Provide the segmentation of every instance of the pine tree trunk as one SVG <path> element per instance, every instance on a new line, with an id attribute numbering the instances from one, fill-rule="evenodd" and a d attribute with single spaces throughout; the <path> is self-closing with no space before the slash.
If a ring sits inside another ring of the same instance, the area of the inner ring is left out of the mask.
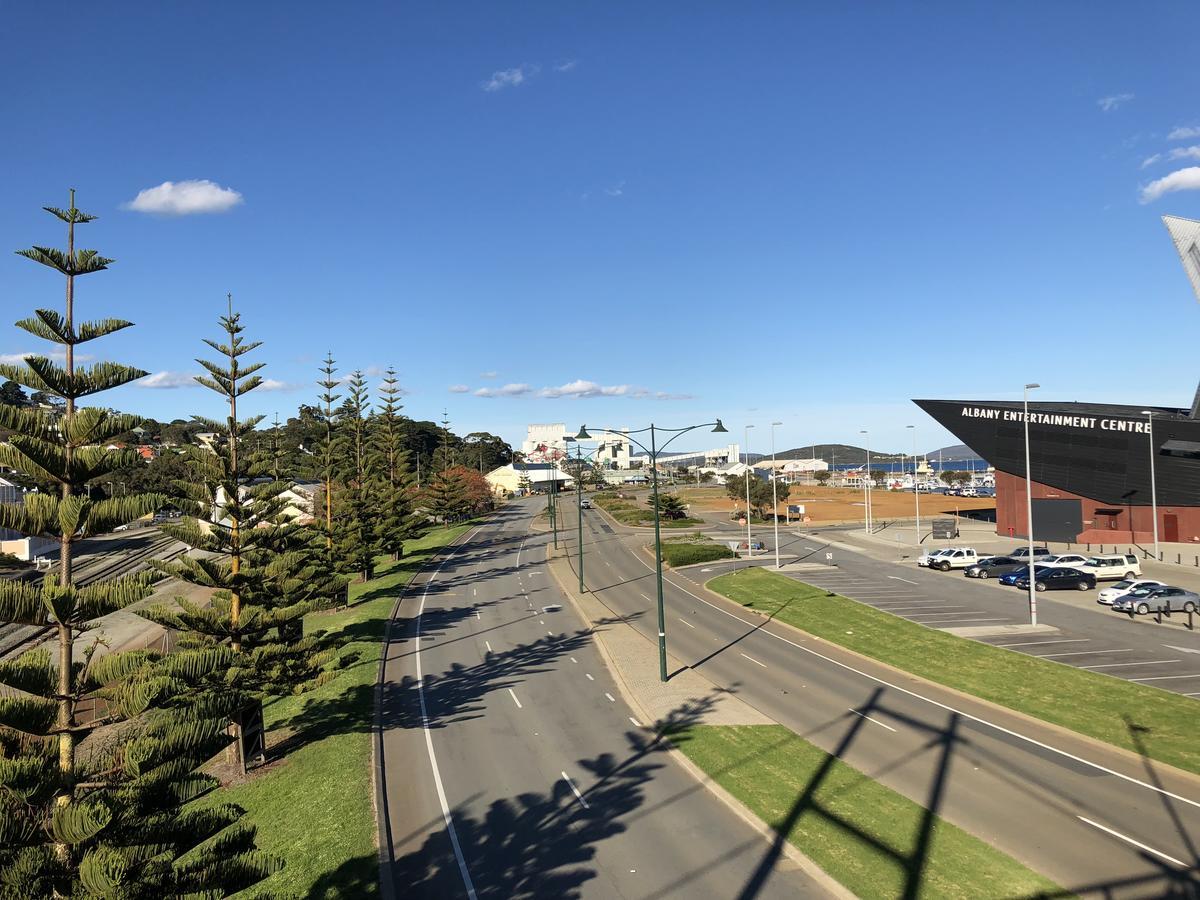
<path id="1" fill-rule="evenodd" d="M 58 633 L 60 663 L 59 668 L 58 691 L 60 696 L 57 717 L 59 762 L 59 785 L 55 800 L 56 808 L 68 805 L 73 801 L 75 772 L 75 737 L 72 729 L 74 725 L 73 706 L 70 696 L 72 692 L 73 646 L 71 627 L 59 624 L 57 629 Z M 54 846 L 55 855 L 63 863 L 69 862 L 70 848 L 68 844 L 56 842 Z"/>

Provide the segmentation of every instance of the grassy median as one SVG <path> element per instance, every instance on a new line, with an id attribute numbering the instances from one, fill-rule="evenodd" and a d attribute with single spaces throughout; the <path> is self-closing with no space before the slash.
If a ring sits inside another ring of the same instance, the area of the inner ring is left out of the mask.
<path id="1" fill-rule="evenodd" d="M 753 726 L 693 726 L 672 734 L 672 740 L 702 770 L 855 895 L 864 898 L 985 898 L 1060 895 L 1058 886 L 991 846 L 936 816 L 928 817 L 923 807 L 875 781 L 779 725 Z"/>
<path id="2" fill-rule="evenodd" d="M 939 631 L 789 578 L 752 567 L 711 579 L 707 586 L 738 603 L 817 636 L 913 674 L 1194 773 L 1200 773 L 1200 747 L 1195 738 L 1196 701 L 1183 696 L 984 644 Z"/>
<path id="3" fill-rule="evenodd" d="M 406 556 L 399 562 L 381 560 L 377 579 L 350 587 L 351 606 L 343 611 L 310 615 L 305 629 L 338 632 L 350 639 L 342 654 L 356 654 L 356 660 L 331 681 L 310 693 L 271 701 L 263 708 L 270 750 L 284 750 L 282 758 L 240 784 L 234 783 L 204 798 L 206 803 L 235 802 L 247 810 L 243 820 L 257 826 L 259 848 L 286 861 L 283 869 L 241 896 L 352 898 L 378 895 L 378 867 L 370 758 L 374 689 L 384 628 L 398 593 L 434 554 L 472 527 L 473 523 L 433 531 L 406 545 Z"/>

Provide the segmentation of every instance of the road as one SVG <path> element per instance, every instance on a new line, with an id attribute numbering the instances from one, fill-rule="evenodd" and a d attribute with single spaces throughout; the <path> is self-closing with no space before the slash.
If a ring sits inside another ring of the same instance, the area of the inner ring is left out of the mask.
<path id="1" fill-rule="evenodd" d="M 1078 893 L 1110 897 L 1194 896 L 1200 889 L 1193 868 L 1198 858 L 1192 835 L 1200 835 L 1200 780 L 1187 776 L 903 675 L 749 614 L 712 596 L 678 574 L 668 574 L 665 583 L 668 640 L 672 655 L 722 687 L 737 690 L 741 699 L 870 775 Z M 618 616 L 629 617 L 634 626 L 652 635 L 652 557 L 641 550 L 650 537 L 613 524 L 595 509 L 585 513 L 585 569 L 588 588 Z M 897 865 L 919 870 L 921 860 L 910 854 L 897 853 Z"/>
<path id="2" fill-rule="evenodd" d="M 773 859 L 769 844 L 674 762 L 621 698 L 592 640 L 544 565 L 547 535 L 530 532 L 531 519 L 544 505 L 537 500 L 505 506 L 490 523 L 472 532 L 435 571 L 424 573 L 401 605 L 391 627 L 381 679 L 379 761 L 382 778 L 385 897 L 519 897 L 805 897 L 826 895 L 789 861 Z M 681 722 L 696 710 L 680 710 Z"/>

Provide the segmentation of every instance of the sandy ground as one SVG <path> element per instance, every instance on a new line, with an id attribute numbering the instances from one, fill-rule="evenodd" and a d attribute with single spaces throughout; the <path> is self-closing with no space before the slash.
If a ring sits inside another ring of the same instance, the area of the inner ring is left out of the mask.
<path id="1" fill-rule="evenodd" d="M 847 488 L 792 486 L 788 500 L 779 504 L 778 514 L 785 515 L 787 505 L 800 504 L 805 506 L 805 514 L 815 523 L 828 523 L 861 520 L 863 513 L 863 492 L 859 489 Z M 973 498 L 949 497 L 938 494 L 922 494 L 920 500 L 921 516 L 953 515 L 957 511 L 995 508 L 995 498 Z M 911 518 L 914 514 L 914 500 L 911 492 L 897 492 L 878 489 L 872 491 L 873 512 L 876 519 Z M 726 495 L 724 486 L 679 488 L 679 495 L 698 510 L 709 511 L 733 511 L 735 503 Z"/>

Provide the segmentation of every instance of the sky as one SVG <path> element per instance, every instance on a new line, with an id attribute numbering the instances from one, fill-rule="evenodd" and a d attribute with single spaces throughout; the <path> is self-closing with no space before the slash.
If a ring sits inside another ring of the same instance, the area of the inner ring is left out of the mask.
<path id="1" fill-rule="evenodd" d="M 69 187 L 96 221 L 80 229 L 79 242 L 117 260 L 109 270 L 79 279 L 76 301 L 82 317 L 126 317 L 137 326 L 87 346 L 85 353 L 142 367 L 151 377 L 100 396 L 105 404 L 163 419 L 220 414 L 219 397 L 191 383 L 231 291 L 268 382 L 245 400 L 246 411 L 285 417 L 316 397 L 319 359 L 331 351 L 341 372 L 397 370 L 411 417 L 450 420 L 455 432 L 491 431 L 518 445 L 528 423 L 679 427 L 722 418 L 736 441 L 754 424 L 749 450 L 765 452 L 773 420 L 778 449 L 830 441 L 908 451 L 913 423 L 921 450 L 957 442 L 910 402 L 912 398 L 1017 399 L 1024 382 L 1040 382 L 1040 399 L 1189 406 L 1197 381 L 1200 310 L 1159 216 L 1200 217 L 1200 76 L 1194 62 L 1200 10 L 1196 2 L 796 3 L 113 3 L 102 16 L 63 16 L 61 7 L 1 1 L 0 247 L 65 246 L 64 227 L 39 208 L 67 205 Z M 0 301 L 13 322 L 39 307 L 62 308 L 62 277 L 13 254 L 0 256 Z M 0 323 L 0 359 L 45 349 L 33 336 Z M 682 438 L 697 449 L 720 439 Z"/>

